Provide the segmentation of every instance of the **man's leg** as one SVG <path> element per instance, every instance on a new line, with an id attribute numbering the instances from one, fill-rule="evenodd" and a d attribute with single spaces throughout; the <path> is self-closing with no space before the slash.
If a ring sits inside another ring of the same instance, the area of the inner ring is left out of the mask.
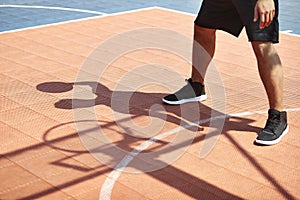
<path id="1" fill-rule="evenodd" d="M 272 43 L 270 42 L 252 42 L 252 46 L 256 56 L 258 65 L 259 72 L 261 79 L 263 83 L 268 96 L 270 109 L 274 109 L 279 111 L 283 111 L 283 71 L 280 59 Z"/>
<path id="2" fill-rule="evenodd" d="M 207 99 L 207 95 L 205 93 L 204 81 L 206 72 L 209 65 L 215 52 L 216 32 L 217 29 L 225 30 L 233 35 L 238 36 L 244 26 L 235 7 L 232 0 L 203 0 L 200 9 L 196 18 L 194 22 L 194 41 L 193 54 L 191 78 L 187 79 L 187 84 L 175 93 L 165 96 L 162 101 L 167 104 L 177 105 L 189 102 L 203 101 L 203 100 Z"/>
<path id="3" fill-rule="evenodd" d="M 269 145 L 277 144 L 288 131 L 287 119 L 287 115 L 285 111 L 281 111 L 283 110 L 283 71 L 280 59 L 272 43 L 270 42 L 260 42 L 256 41 L 252 42 L 252 46 L 255 53 L 257 59 L 258 67 L 261 79 L 263 83 L 268 96 L 269 104 L 268 119 L 265 126 L 256 139 L 255 142 L 260 144 Z"/>
<path id="4" fill-rule="evenodd" d="M 194 40 L 192 56 L 193 57 L 192 64 L 192 69 L 191 78 L 187 80 L 187 85 L 186 85 L 178 91 L 172 94 L 166 96 L 161 100 L 165 103 L 173 105 L 177 105 L 189 102 L 203 101 L 207 99 L 207 95 L 205 93 L 205 89 L 203 84 L 206 71 L 209 64 L 210 63 L 215 51 L 215 34 L 216 30 L 202 27 L 195 25 L 194 30 Z"/>
<path id="5" fill-rule="evenodd" d="M 216 30 L 202 27 L 195 25 L 194 28 L 194 38 L 193 57 L 193 61 L 192 72 L 191 77 L 193 82 L 199 82 L 203 84 L 204 82 L 204 77 L 208 66 L 210 62 L 213 57 L 215 52 Z M 199 46 L 205 50 L 207 52 L 201 52 L 202 49 L 199 49 Z M 194 44 L 197 43 L 199 44 Z"/>

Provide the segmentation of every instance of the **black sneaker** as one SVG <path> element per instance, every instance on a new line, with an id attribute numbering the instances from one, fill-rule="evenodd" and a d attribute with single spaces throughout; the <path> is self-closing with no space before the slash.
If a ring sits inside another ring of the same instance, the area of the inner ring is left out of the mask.
<path id="1" fill-rule="evenodd" d="M 256 143 L 266 145 L 273 145 L 279 143 L 282 138 L 288 131 L 287 117 L 287 113 L 285 111 L 281 112 L 278 111 L 273 109 L 269 109 L 268 114 L 268 119 L 264 128 L 259 134 L 255 141 Z"/>
<path id="2" fill-rule="evenodd" d="M 190 102 L 194 102 L 203 101 L 207 99 L 207 95 L 205 93 L 204 85 L 203 85 L 199 82 L 193 82 L 191 78 L 185 81 L 187 82 L 187 85 L 186 85 L 178 91 L 173 94 L 168 95 L 163 98 L 162 101 L 167 104 L 176 105 L 177 105 Z"/>

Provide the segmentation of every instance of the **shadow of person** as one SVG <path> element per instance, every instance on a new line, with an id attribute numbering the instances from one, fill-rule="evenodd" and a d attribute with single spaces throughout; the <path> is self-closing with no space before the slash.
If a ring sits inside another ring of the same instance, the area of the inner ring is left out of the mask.
<path id="1" fill-rule="evenodd" d="M 183 104 L 179 106 L 168 105 L 163 103 L 161 100 L 167 94 L 163 93 L 149 93 L 137 91 L 132 91 L 128 90 L 124 91 L 112 90 L 100 83 L 96 82 L 90 82 L 48 82 L 42 83 L 36 86 L 37 90 L 48 93 L 63 93 L 71 91 L 76 87 L 83 87 L 85 92 L 80 95 L 73 95 L 74 98 L 70 99 L 62 99 L 54 104 L 56 108 L 63 109 L 69 109 L 88 108 L 100 105 L 104 105 L 110 107 L 114 112 L 126 114 L 122 116 L 128 116 L 127 121 L 130 120 L 151 114 L 151 117 L 158 118 L 177 125 L 189 127 L 190 123 L 198 122 L 202 119 L 208 119 L 212 116 L 212 112 L 215 112 L 214 116 L 225 116 L 225 114 L 215 110 L 207 105 L 198 102 Z M 238 129 L 241 131 L 246 131 L 248 130 L 258 132 L 259 128 L 250 126 L 251 120 L 242 118 L 239 118 L 238 126 L 234 126 L 234 130 L 237 127 L 244 127 Z M 201 126 L 209 126 L 209 120 Z M 204 129 L 199 125 L 197 131 Z M 153 110 L 154 105 L 159 105 L 154 109 Z M 86 98 L 86 95 L 92 98 Z M 244 130 L 246 126 L 249 129 Z M 228 132 L 228 127 L 225 131 Z M 81 98 L 75 98 L 79 96 Z M 223 128 L 223 126 L 218 128 Z"/>
<path id="2" fill-rule="evenodd" d="M 115 112 L 130 115 L 131 119 L 137 118 L 141 116 L 148 116 L 151 112 L 151 117 L 160 118 L 178 125 L 187 125 L 188 121 L 192 123 L 201 119 L 202 118 L 208 118 L 211 112 L 211 108 L 198 102 L 185 104 L 178 106 L 167 105 L 161 102 L 161 98 L 168 94 L 162 93 L 148 93 L 136 91 L 113 91 L 101 83 L 95 82 L 77 82 L 73 83 L 57 82 L 45 82 L 36 86 L 37 90 L 48 93 L 63 93 L 71 91 L 77 86 L 84 87 L 85 91 L 79 96 L 82 98 L 64 99 L 60 100 L 54 104 L 56 108 L 63 109 L 69 109 L 88 108 L 100 105 L 104 105 L 110 107 Z M 85 93 L 89 96 L 94 96 L 94 98 L 85 98 Z M 185 113 L 183 117 L 183 109 Z M 87 93 L 89 90 L 90 94 Z"/>
<path id="3" fill-rule="evenodd" d="M 134 143 L 136 138 L 146 140 L 160 132 L 156 127 L 166 123 L 173 124 L 172 129 L 179 126 L 181 130 L 187 130 L 191 133 L 204 130 L 204 127 L 208 127 L 206 135 L 202 139 L 207 141 L 206 147 L 209 150 L 217 141 L 218 135 L 225 131 L 227 134 L 231 128 L 221 123 L 215 123 L 213 122 L 227 118 L 225 114 L 214 110 L 213 108 L 199 102 L 183 104 L 179 106 L 165 105 L 160 99 L 166 95 L 165 93 L 149 93 L 137 91 L 126 91 L 112 90 L 100 83 L 96 82 L 76 82 L 72 83 L 56 82 L 45 82 L 36 86 L 39 91 L 50 93 L 64 93 L 73 90 L 78 87 L 84 88 L 85 92 L 82 92 L 81 95 L 73 95 L 74 99 L 62 99 L 55 103 L 55 107 L 61 109 L 68 109 L 89 108 L 100 105 L 104 105 L 111 108 L 112 111 L 116 113 L 115 116 L 121 115 L 112 120 L 101 124 L 101 127 L 107 130 L 117 125 L 125 134 L 119 133 L 124 139 L 119 143 L 114 143 L 118 146 L 130 150 L 129 143 Z M 238 122 L 230 124 L 236 124 L 233 129 L 239 128 L 239 131 L 256 131 L 258 129 L 249 125 L 252 121 L 249 119 L 239 118 Z M 152 126 L 141 127 L 137 125 L 137 129 L 132 120 L 140 118 L 147 118 L 150 114 Z M 160 120 L 158 124 L 153 123 L 153 118 Z M 212 117 L 212 112 L 216 112 L 213 114 L 218 117 Z M 199 142 L 195 137 L 193 142 Z M 124 147 L 124 140 L 128 141 Z M 180 147 L 188 145 L 184 143 Z"/>

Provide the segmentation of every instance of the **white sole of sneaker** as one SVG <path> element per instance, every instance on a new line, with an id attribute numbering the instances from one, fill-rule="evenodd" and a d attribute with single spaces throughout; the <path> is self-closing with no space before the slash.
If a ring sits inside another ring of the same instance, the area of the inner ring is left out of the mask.
<path id="1" fill-rule="evenodd" d="M 265 141 L 256 139 L 255 142 L 255 143 L 265 145 L 274 145 L 280 142 L 283 137 L 288 133 L 289 128 L 288 124 L 287 126 L 283 133 L 280 137 L 275 140 L 271 141 Z"/>
<path id="2" fill-rule="evenodd" d="M 199 102 L 203 101 L 207 99 L 207 95 L 200 95 L 202 96 L 187 99 L 183 99 L 178 101 L 170 101 L 163 99 L 161 100 L 165 103 L 171 105 L 178 105 L 191 102 Z"/>

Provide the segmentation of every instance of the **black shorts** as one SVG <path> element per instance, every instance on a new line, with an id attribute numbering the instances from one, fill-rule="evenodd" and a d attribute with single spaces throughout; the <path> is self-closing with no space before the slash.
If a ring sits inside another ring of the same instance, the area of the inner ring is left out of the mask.
<path id="1" fill-rule="evenodd" d="M 215 29 L 223 30 L 237 37 L 238 37 L 242 30 L 245 25 L 246 30 L 249 41 L 266 41 L 276 43 L 278 43 L 279 34 L 278 11 L 278 0 L 274 0 L 275 4 L 275 16 L 271 24 L 263 29 L 259 29 L 259 19 L 257 22 L 253 22 L 254 14 L 254 8 L 256 4 L 257 0 L 203 0 L 203 2 L 195 22 L 196 25 L 203 27 Z"/>

